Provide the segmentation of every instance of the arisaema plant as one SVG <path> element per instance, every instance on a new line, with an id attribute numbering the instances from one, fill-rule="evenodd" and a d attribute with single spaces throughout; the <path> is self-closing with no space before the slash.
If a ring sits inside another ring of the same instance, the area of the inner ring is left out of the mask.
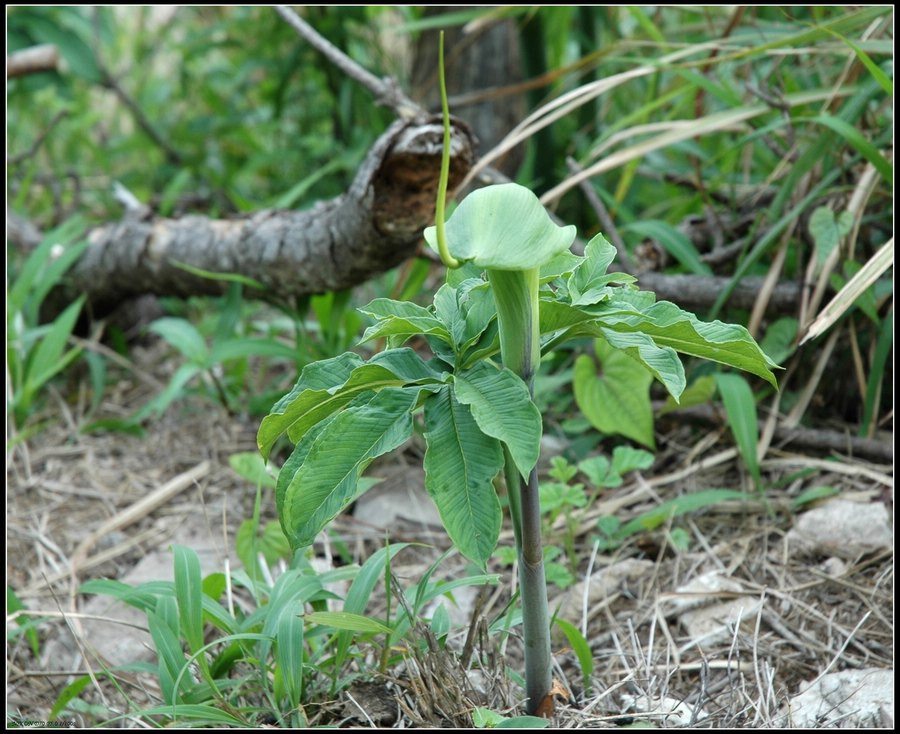
<path id="1" fill-rule="evenodd" d="M 518 554 L 525 652 L 526 711 L 539 711 L 551 688 L 551 647 L 536 468 L 540 452 L 541 416 L 532 399 L 534 374 L 542 356 L 574 337 L 599 338 L 646 367 L 677 401 L 686 384 L 679 353 L 705 358 L 758 375 L 776 386 L 772 363 L 743 326 L 705 321 L 636 287 L 631 275 L 607 272 L 616 251 L 600 234 L 589 241 L 582 257 L 570 253 L 576 227 L 556 225 L 531 190 L 516 184 L 493 185 L 468 194 L 445 224 L 443 214 L 449 155 L 449 118 L 441 74 L 445 130 L 444 157 L 435 225 L 423 234 L 448 267 L 447 277 L 430 307 L 378 298 L 361 310 L 375 320 L 361 340 L 385 339 L 388 348 L 366 360 L 351 352 L 304 367 L 293 389 L 275 404 L 258 431 L 259 449 L 265 458 L 284 433 L 296 445 L 279 473 L 276 490 L 277 509 L 285 534 L 295 548 L 311 545 L 320 531 L 369 486 L 361 477 L 372 460 L 402 446 L 412 435 L 415 420 L 424 422 L 426 487 L 454 544 L 462 554 L 484 567 L 496 547 L 503 519 L 494 479 L 503 473 Z M 415 336 L 425 338 L 430 355 L 402 346 Z"/>

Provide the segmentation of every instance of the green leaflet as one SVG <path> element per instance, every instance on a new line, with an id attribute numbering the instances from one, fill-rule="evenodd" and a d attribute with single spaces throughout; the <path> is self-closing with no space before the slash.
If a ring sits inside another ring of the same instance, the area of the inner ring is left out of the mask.
<path id="1" fill-rule="evenodd" d="M 261 423 L 256 440 L 265 460 L 276 440 L 285 432 L 294 443 L 299 442 L 309 429 L 329 415 L 344 407 L 362 392 L 390 387 L 441 382 L 441 375 L 431 368 L 412 349 L 402 348 L 381 352 L 366 363 L 352 352 L 306 367 L 292 391 L 278 402 Z"/>
<path id="2" fill-rule="evenodd" d="M 420 334 L 434 335 L 450 344 L 451 338 L 447 328 L 427 309 L 412 303 L 380 298 L 374 300 L 364 307 L 358 310 L 375 318 L 377 323 L 367 329 L 359 343 L 363 343 L 384 336 L 408 337 Z"/>
<path id="3" fill-rule="evenodd" d="M 623 352 L 646 368 L 655 377 L 661 382 L 676 401 L 679 399 L 686 385 L 686 379 L 683 366 L 676 352 L 669 347 L 659 347 L 651 337 L 639 332 L 627 333 L 616 332 L 611 329 L 601 329 L 602 335 L 611 346 Z"/>
<path id="4" fill-rule="evenodd" d="M 599 233 L 586 245 L 584 258 L 567 281 L 567 286 L 572 305 L 576 306 L 595 304 L 610 297 L 615 292 L 608 286 L 612 283 L 630 284 L 637 280 L 632 276 L 621 273 L 607 274 L 607 269 L 616 256 L 616 249 Z"/>
<path id="5" fill-rule="evenodd" d="M 311 545 L 320 530 L 359 495 L 359 477 L 373 459 L 398 447 L 408 439 L 412 432 L 412 411 L 418 399 L 419 389 L 386 387 L 367 402 L 344 410 L 319 431 L 309 447 L 304 460 L 282 485 L 281 516 L 285 532 L 294 548 Z"/>
<path id="6" fill-rule="evenodd" d="M 759 347 L 745 328 L 738 325 L 726 324 L 720 321 L 703 322 L 669 302 L 663 301 L 654 304 L 639 314 L 624 314 L 613 312 L 599 316 L 598 324 L 619 332 L 641 332 L 651 337 L 658 346 L 669 347 L 679 352 L 711 360 L 753 373 L 761 377 L 777 388 L 777 380 L 769 367 L 778 367 Z M 615 307 L 617 303 L 612 301 L 609 306 Z"/>
<path id="7" fill-rule="evenodd" d="M 498 439 L 506 444 L 517 467 L 523 477 L 527 477 L 531 470 L 536 465 L 539 454 L 542 425 L 540 413 L 532 401 L 527 387 L 521 379 L 508 369 L 500 369 L 487 363 L 482 362 L 456 376 L 454 382 L 456 399 L 471 408 L 472 415 L 483 433 Z"/>
<path id="8" fill-rule="evenodd" d="M 596 351 L 602 366 L 602 374 L 598 377 L 594 362 L 588 355 L 581 355 L 576 360 L 573 372 L 573 383 L 576 401 L 580 409 L 595 428 L 604 433 L 623 435 L 654 449 L 653 417 L 648 390 L 653 378 L 650 372 L 640 367 L 632 358 L 611 346 L 604 339 L 597 339 Z"/>
<path id="9" fill-rule="evenodd" d="M 503 466 L 503 454 L 499 441 L 483 434 L 473 417 L 469 407 L 455 400 L 450 386 L 446 386 L 439 392 L 427 397 L 424 404 L 425 436 L 427 447 L 424 462 L 426 488 L 437 506 L 448 534 L 462 554 L 478 563 L 483 567 L 496 546 L 502 521 L 500 505 L 492 481 Z"/>

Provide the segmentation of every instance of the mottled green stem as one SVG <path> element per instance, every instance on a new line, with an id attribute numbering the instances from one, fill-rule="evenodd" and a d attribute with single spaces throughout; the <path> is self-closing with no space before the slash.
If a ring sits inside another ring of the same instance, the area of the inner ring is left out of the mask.
<path id="1" fill-rule="evenodd" d="M 532 469 L 526 482 L 521 476 L 507 453 L 505 473 L 518 550 L 525 650 L 527 712 L 533 715 L 549 693 L 552 679 L 549 616 L 541 534 L 541 517 L 536 467 Z M 539 269 L 520 271 L 489 270 L 488 274 L 497 307 L 502 361 L 505 366 L 516 373 L 525 381 L 533 395 L 534 374 L 540 359 L 538 312 Z"/>

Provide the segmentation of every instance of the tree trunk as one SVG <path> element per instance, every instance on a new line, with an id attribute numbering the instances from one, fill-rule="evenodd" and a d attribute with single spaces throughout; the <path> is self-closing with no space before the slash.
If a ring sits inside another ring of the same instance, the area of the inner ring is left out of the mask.
<path id="1" fill-rule="evenodd" d="M 410 258 L 420 244 L 422 229 L 432 223 L 440 167 L 442 130 L 440 122 L 433 118 L 424 123 L 397 121 L 372 146 L 348 191 L 334 200 L 320 202 L 307 211 L 262 211 L 243 219 L 215 220 L 200 216 L 144 221 L 132 215 L 120 222 L 95 229 L 88 234 L 89 248 L 69 273 L 67 289 L 53 295 L 56 306 L 70 301 L 73 293 L 87 293 L 93 315 L 104 314 L 128 299 L 147 294 L 174 296 L 217 295 L 224 292 L 225 283 L 191 273 L 179 264 L 215 273 L 238 273 L 264 284 L 264 298 L 283 300 L 354 286 Z M 451 191 L 464 178 L 474 159 L 472 135 L 464 124 L 454 120 L 450 180 Z"/>

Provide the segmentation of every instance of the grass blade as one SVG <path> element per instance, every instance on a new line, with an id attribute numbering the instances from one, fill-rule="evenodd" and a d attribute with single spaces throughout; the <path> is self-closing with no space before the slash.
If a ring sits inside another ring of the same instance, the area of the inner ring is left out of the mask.
<path id="1" fill-rule="evenodd" d="M 729 424 L 741 455 L 754 480 L 756 487 L 761 489 L 761 478 L 757 452 L 757 446 L 759 441 L 756 402 L 749 384 L 741 375 L 729 374 L 716 374 L 715 379 L 724 404 Z"/>

